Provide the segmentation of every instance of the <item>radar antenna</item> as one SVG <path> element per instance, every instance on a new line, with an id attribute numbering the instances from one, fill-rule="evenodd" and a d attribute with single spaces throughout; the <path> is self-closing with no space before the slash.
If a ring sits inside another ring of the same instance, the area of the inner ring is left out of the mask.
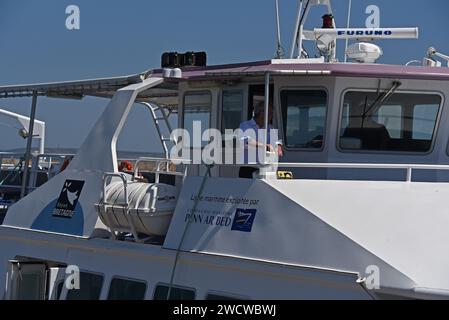
<path id="1" fill-rule="evenodd" d="M 280 59 L 284 58 L 284 50 L 281 44 L 281 37 L 280 22 L 279 9 L 279 5 L 278 0 L 275 0 L 276 18 L 277 39 L 277 46 L 276 50 L 275 59 Z"/>

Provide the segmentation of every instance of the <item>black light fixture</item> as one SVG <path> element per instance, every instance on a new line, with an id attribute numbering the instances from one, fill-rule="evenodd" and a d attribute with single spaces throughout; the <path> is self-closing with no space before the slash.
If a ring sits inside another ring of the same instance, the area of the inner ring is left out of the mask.
<path id="1" fill-rule="evenodd" d="M 162 54 L 161 61 L 161 68 L 174 68 L 190 66 L 206 66 L 207 60 L 207 56 L 206 52 L 194 52 L 190 51 L 185 53 L 171 52 L 167 52 Z"/>
<path id="2" fill-rule="evenodd" d="M 21 129 L 19 129 L 18 133 L 20 137 L 22 137 L 24 139 L 28 138 L 29 134 L 27 130 L 23 128 Z"/>

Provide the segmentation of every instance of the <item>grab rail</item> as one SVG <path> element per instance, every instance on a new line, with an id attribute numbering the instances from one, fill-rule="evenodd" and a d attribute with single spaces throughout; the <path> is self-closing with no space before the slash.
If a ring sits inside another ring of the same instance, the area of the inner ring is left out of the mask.
<path id="1" fill-rule="evenodd" d="M 412 178 L 413 170 L 436 170 L 449 171 L 449 165 L 435 165 L 413 164 L 386 164 L 352 163 L 278 163 L 272 164 L 278 167 L 291 168 L 323 168 L 334 169 L 332 168 L 341 169 L 389 169 L 406 170 L 407 173 L 406 178 L 406 182 L 411 182 Z"/>
<path id="2" fill-rule="evenodd" d="M 116 177 L 121 179 L 123 183 L 124 189 L 124 197 L 125 203 L 121 204 L 124 206 L 128 207 L 129 205 L 128 193 L 127 188 L 127 181 L 126 177 L 124 173 L 104 173 L 103 176 L 103 204 L 108 205 L 112 205 L 112 203 L 110 203 L 106 202 L 106 189 L 108 184 L 107 183 L 107 178 L 111 178 Z"/>
<path id="3" fill-rule="evenodd" d="M 103 202 L 104 210 L 105 214 L 108 206 L 117 205 L 117 203 L 112 204 L 106 201 L 107 197 L 106 192 L 107 186 L 107 182 L 108 178 L 111 178 L 111 184 L 112 182 L 112 178 L 116 177 L 121 179 L 123 184 L 124 199 L 125 203 L 121 204 L 124 208 L 125 212 L 125 216 L 131 229 L 131 232 L 137 242 L 141 242 L 138 235 L 137 231 L 132 218 L 130 214 L 129 207 L 128 189 L 127 188 L 128 184 L 128 180 L 126 179 L 126 175 L 123 173 L 103 173 Z M 110 226 L 112 235 L 116 238 L 115 230 Z M 108 216 L 107 213 L 103 216 Z M 110 223 L 111 226 L 114 225 Z"/>
<path id="4" fill-rule="evenodd" d="M 135 164 L 134 173 L 133 178 L 137 177 L 139 172 L 139 166 L 141 163 L 150 162 L 155 162 L 156 164 L 156 169 L 154 170 L 150 170 L 147 172 L 151 173 L 155 173 L 155 183 L 159 183 L 160 179 L 160 174 L 185 177 L 187 174 L 187 167 L 184 163 L 184 172 L 170 171 L 168 169 L 168 165 L 173 162 L 172 161 L 171 159 L 155 158 L 151 157 L 140 157 L 142 158 L 138 158 Z M 167 165 L 167 169 L 163 171 L 162 171 L 160 167 L 162 163 Z M 187 162 L 191 162 L 190 160 Z"/>
<path id="5" fill-rule="evenodd" d="M 28 163 L 29 169 L 29 175 L 28 184 L 26 188 L 27 193 L 37 188 L 37 177 L 38 173 L 45 173 L 48 181 L 59 172 L 55 171 L 52 171 L 52 169 L 61 165 L 65 157 L 72 155 L 70 154 L 56 154 L 47 153 L 43 154 L 33 155 L 29 164 Z M 15 171 L 18 165 L 8 164 L 3 163 L 4 160 L 17 160 L 18 164 L 22 162 L 24 166 L 24 157 L 22 153 L 8 152 L 0 152 L 0 169 L 5 170 L 10 170 Z M 21 190 L 21 185 L 13 186 L 15 185 L 2 185 L 2 188 L 17 189 Z M 38 167 L 45 163 L 47 165 L 46 169 L 41 169 Z M 54 159 L 58 159 L 59 161 L 56 165 L 52 164 Z M 24 168 L 20 168 L 17 172 L 22 172 Z"/>
<path id="6" fill-rule="evenodd" d="M 406 182 L 411 182 L 414 169 L 415 170 L 426 170 L 449 171 L 449 165 L 418 164 L 400 164 L 354 163 L 297 163 L 279 162 L 277 163 L 270 163 L 262 164 L 258 163 L 240 164 L 215 164 L 218 166 L 238 167 L 245 166 L 250 166 L 260 168 L 274 167 L 275 168 L 313 168 L 336 169 L 377 169 L 400 170 L 406 170 Z M 141 163 L 143 161 L 163 162 L 168 163 L 178 159 L 147 158 L 140 158 L 136 163 L 136 169 L 135 173 L 138 172 L 137 164 Z M 182 160 L 183 164 L 187 170 L 187 165 L 193 165 L 191 160 Z M 172 172 L 173 174 L 182 175 L 182 173 L 176 172 Z M 165 175 L 168 172 L 164 172 Z M 204 163 L 203 165 L 208 165 Z"/>
<path id="7" fill-rule="evenodd" d="M 236 167 L 247 166 L 249 165 L 253 167 L 269 169 L 270 167 L 278 169 L 279 168 L 313 168 L 336 169 L 376 169 L 399 170 L 406 170 L 406 178 L 405 182 L 412 182 L 413 170 L 426 170 L 449 171 L 449 165 L 416 164 L 386 164 L 364 163 L 288 163 L 284 163 L 271 163 L 261 164 L 257 163 L 247 164 L 217 164 L 217 166 L 223 166 Z"/>

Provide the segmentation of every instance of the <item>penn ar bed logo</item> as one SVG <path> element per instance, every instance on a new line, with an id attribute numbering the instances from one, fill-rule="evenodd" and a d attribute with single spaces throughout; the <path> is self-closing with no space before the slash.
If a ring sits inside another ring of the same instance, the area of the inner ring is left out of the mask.
<path id="1" fill-rule="evenodd" d="M 254 220 L 257 210 L 258 209 L 245 209 L 237 208 L 236 211 L 232 225 L 231 230 L 235 230 L 245 232 L 251 232 Z"/>
<path id="2" fill-rule="evenodd" d="M 76 206 L 78 202 L 80 196 L 85 182 L 83 181 L 71 180 L 66 180 L 64 184 L 55 208 L 53 212 L 53 216 L 67 218 L 72 218 L 75 212 Z"/>

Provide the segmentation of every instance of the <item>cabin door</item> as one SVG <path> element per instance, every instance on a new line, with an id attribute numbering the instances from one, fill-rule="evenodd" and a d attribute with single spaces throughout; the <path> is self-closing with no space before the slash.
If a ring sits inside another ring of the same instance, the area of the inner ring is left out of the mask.
<path id="1" fill-rule="evenodd" d="M 10 300 L 45 300 L 47 276 L 47 267 L 45 264 L 14 261 L 9 261 L 10 265 L 8 275 L 6 293 L 6 298 Z"/>

